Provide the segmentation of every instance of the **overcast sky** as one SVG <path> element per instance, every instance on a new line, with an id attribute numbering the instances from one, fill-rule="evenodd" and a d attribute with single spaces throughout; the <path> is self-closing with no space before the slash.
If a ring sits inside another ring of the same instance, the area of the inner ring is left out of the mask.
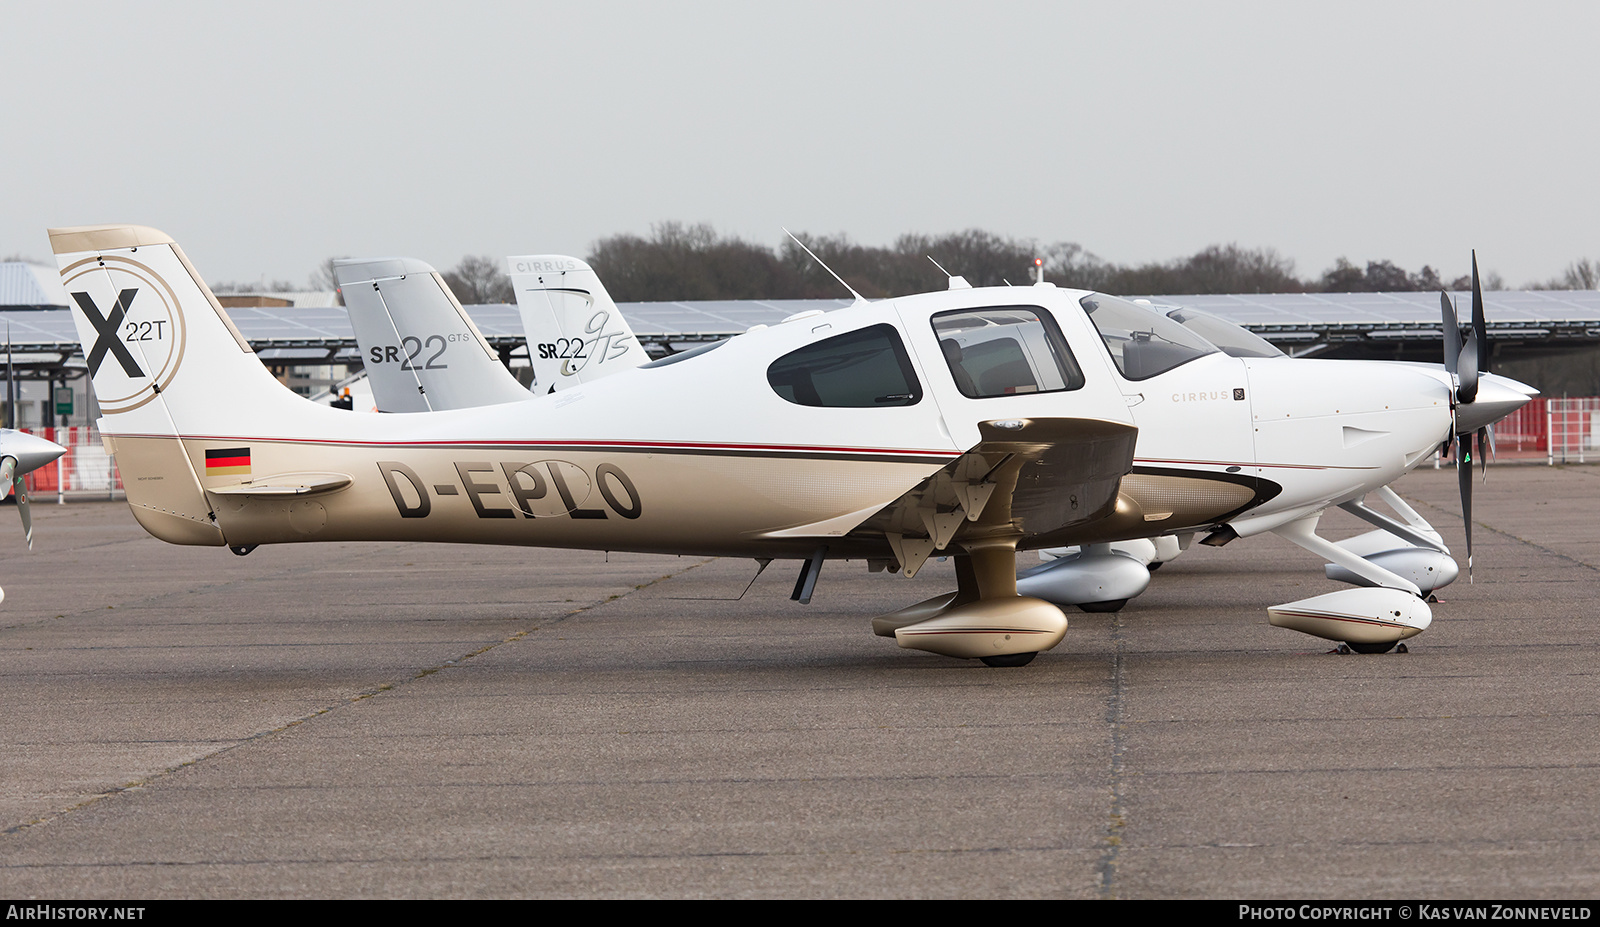
<path id="1" fill-rule="evenodd" d="M 973 227 L 1043 242 L 1076 241 L 1110 262 L 1169 260 L 1217 242 L 1275 248 L 1312 277 L 1343 256 L 1465 274 L 1471 247 L 1513 287 L 1554 276 L 1577 257 L 1599 257 L 1600 3 L 1024 3 L 856 2 L 308 3 L 6 2 L 0 44 L 5 105 L 0 253 L 49 258 L 46 227 L 119 222 L 153 225 L 175 237 L 208 280 L 288 279 L 300 285 L 326 256 L 408 255 L 447 269 L 465 254 L 586 253 L 596 239 L 670 220 L 712 223 L 718 230 L 772 246 L 786 227 L 885 245 L 904 232 L 940 233 Z"/>

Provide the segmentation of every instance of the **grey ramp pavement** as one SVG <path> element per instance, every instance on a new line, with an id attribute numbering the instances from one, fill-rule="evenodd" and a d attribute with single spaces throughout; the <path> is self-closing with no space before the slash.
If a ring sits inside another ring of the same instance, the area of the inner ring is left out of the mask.
<path id="1" fill-rule="evenodd" d="M 15 897 L 1589 897 L 1597 887 L 1593 598 L 1597 583 L 1597 470 L 1499 467 L 1476 496 L 1476 583 L 1444 589 L 1433 626 L 1406 655 L 1336 656 L 1320 641 L 1266 625 L 1265 606 L 1334 589 L 1312 556 L 1271 536 L 1188 553 L 1156 574 L 1150 591 L 1116 615 L 1074 614 L 1065 643 L 1025 668 L 1002 670 L 900 649 L 868 633 L 868 618 L 951 587 L 950 565 L 932 563 L 913 581 L 830 563 L 810 607 L 786 601 L 797 564 L 777 563 L 737 602 L 755 569 L 750 562 L 431 545 L 312 545 L 260 549 L 246 559 L 149 540 L 120 505 L 39 506 L 38 554 L 0 532 L 7 600 L 0 608 L 0 683 L 7 762 L 0 770 L 0 893 Z M 1398 486 L 1462 553 L 1453 473 L 1421 471 Z M 1333 537 L 1363 530 L 1343 515 L 1326 519 Z"/>

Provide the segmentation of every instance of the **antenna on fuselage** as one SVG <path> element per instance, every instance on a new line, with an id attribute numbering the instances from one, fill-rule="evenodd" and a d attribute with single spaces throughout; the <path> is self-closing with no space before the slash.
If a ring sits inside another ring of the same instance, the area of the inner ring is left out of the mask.
<path id="1" fill-rule="evenodd" d="M 784 232 L 814 260 L 852 294 L 856 302 L 861 303 L 866 302 L 862 296 L 857 292 L 813 252 L 796 236 L 786 228 L 782 228 Z"/>
<path id="2" fill-rule="evenodd" d="M 948 280 L 948 290 L 972 288 L 970 284 L 963 276 L 951 274 L 930 255 L 925 255 L 939 270 L 947 276 Z"/>

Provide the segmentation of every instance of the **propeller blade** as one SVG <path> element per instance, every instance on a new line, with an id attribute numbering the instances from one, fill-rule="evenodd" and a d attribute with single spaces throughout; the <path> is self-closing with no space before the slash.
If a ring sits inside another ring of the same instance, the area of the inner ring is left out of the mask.
<path id="1" fill-rule="evenodd" d="M 1473 369 L 1489 373 L 1489 356 L 1485 313 L 1476 257 L 1475 249 L 1472 253 L 1473 281 L 1473 293 L 1472 322 L 1473 336 L 1479 345 L 1478 361 L 1482 366 Z"/>
<path id="2" fill-rule="evenodd" d="M 0 502 L 9 494 L 13 483 L 16 461 L 14 457 L 7 456 L 0 460 Z"/>
<path id="3" fill-rule="evenodd" d="M 1471 505 L 1472 485 L 1472 433 L 1457 438 L 1457 463 L 1458 484 L 1461 500 L 1464 525 L 1465 543 L 1469 584 L 1472 582 L 1472 545 L 1471 541 L 1472 527 Z"/>
<path id="4" fill-rule="evenodd" d="M 1491 437 L 1490 428 L 1486 426 L 1479 429 L 1477 433 L 1477 450 L 1479 461 L 1481 481 L 1486 483 L 1487 469 L 1490 453 Z"/>
<path id="5" fill-rule="evenodd" d="M 14 480 L 16 500 L 28 548 L 32 551 L 32 526 L 30 508 L 22 478 L 18 475 Z"/>
<path id="6" fill-rule="evenodd" d="M 1462 346 L 1458 317 L 1453 304 L 1446 293 L 1441 291 L 1441 308 L 1444 346 L 1443 355 L 1445 368 L 1452 375 L 1457 373 L 1457 362 Z"/>
<path id="7" fill-rule="evenodd" d="M 17 394 L 14 364 L 10 331 L 8 322 L 7 327 L 7 396 L 8 418 L 6 427 L 15 429 L 17 424 L 17 414 L 16 410 Z"/>
<path id="8" fill-rule="evenodd" d="M 1479 359 L 1481 347 L 1476 332 L 1472 336 L 1461 349 L 1457 365 L 1459 384 L 1457 391 L 1457 398 L 1460 403 L 1470 403 L 1475 400 L 1478 390 Z"/>

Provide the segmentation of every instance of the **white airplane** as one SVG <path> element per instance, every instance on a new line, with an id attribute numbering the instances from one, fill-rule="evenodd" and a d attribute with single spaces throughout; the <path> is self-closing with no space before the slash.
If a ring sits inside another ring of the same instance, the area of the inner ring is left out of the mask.
<path id="1" fill-rule="evenodd" d="M 11 428 L 2 428 L 0 432 L 0 502 L 14 492 L 28 548 L 32 549 L 32 526 L 30 510 L 23 479 L 26 474 L 53 462 L 66 452 L 65 448 L 47 439 Z"/>
<path id="2" fill-rule="evenodd" d="M 407 258 L 339 261 L 338 270 L 362 357 L 368 361 L 375 400 L 379 411 L 422 411 L 418 394 L 428 395 L 432 409 L 462 408 L 533 396 L 520 388 L 484 344 L 462 363 L 445 356 L 465 316 L 444 281 L 423 262 Z M 538 255 L 507 258 L 528 336 L 528 350 L 535 363 L 539 393 L 547 393 L 634 367 L 647 360 L 628 324 L 592 269 L 578 258 L 560 255 Z M 1042 564 L 1019 575 L 1018 592 L 1091 612 L 1114 612 L 1149 588 L 1151 571 L 1176 558 L 1193 541 L 1193 531 L 1116 542 L 1040 550 Z M 1408 578 L 1427 594 L 1455 580 L 1459 571 L 1438 533 L 1387 486 L 1374 491 L 1411 530 L 1424 536 L 1422 543 L 1380 527 L 1364 535 L 1337 543 L 1342 548 Z M 1235 358 L 1284 358 L 1284 352 L 1244 328 L 1203 311 L 1137 299 L 1133 302 L 1168 316 Z M 1328 578 L 1368 587 L 1375 582 L 1332 562 L 1324 567 Z M 437 341 L 438 351 L 427 364 L 405 361 Z M 1367 518 L 1359 501 L 1343 505 Z M 401 285 L 413 287 L 406 296 L 393 291 Z M 432 276 L 430 283 L 403 284 Z"/>
<path id="3" fill-rule="evenodd" d="M 910 648 L 1016 666 L 1060 642 L 1068 624 L 1058 606 L 1016 593 L 1015 551 L 1205 531 L 1211 543 L 1273 530 L 1375 584 L 1268 609 L 1273 623 L 1369 649 L 1386 649 L 1426 628 L 1431 617 L 1417 583 L 1316 536 L 1317 519 L 1328 506 L 1354 503 L 1429 457 L 1436 444 L 1486 426 L 1525 402 L 1531 390 L 1505 378 L 1393 363 L 1232 358 L 1163 315 L 1122 299 L 1050 286 L 950 290 L 820 312 L 564 390 L 540 400 L 395 416 L 353 414 L 308 403 L 280 386 L 257 360 L 175 244 L 163 233 L 136 226 L 92 226 L 50 232 L 104 414 L 101 429 L 125 473 L 132 511 L 151 534 L 174 543 L 224 545 L 244 554 L 259 544 L 312 540 L 429 540 L 805 560 L 795 598 L 808 599 L 825 559 L 861 559 L 913 575 L 936 550 L 955 556 L 958 590 L 874 620 L 874 629 Z M 1407 527 L 1391 519 L 1382 526 L 1402 537 Z"/>
<path id="4" fill-rule="evenodd" d="M 31 513 L 24 480 L 26 474 L 54 462 L 66 452 L 66 448 L 46 439 L 16 429 L 17 415 L 17 394 L 15 372 L 11 357 L 9 327 L 7 333 L 7 365 L 6 376 L 7 390 L 8 426 L 0 429 L 0 502 L 14 493 L 26 543 L 31 552 L 33 546 Z M 0 602 L 5 597 L 0 589 Z"/>
<path id="5" fill-rule="evenodd" d="M 32 523 L 29 503 L 23 478 L 26 474 L 53 462 L 66 452 L 65 448 L 47 439 L 10 428 L 0 428 L 0 501 L 14 493 L 27 546 L 32 551 Z M 0 601 L 4 600 L 4 592 L 0 589 Z"/>

